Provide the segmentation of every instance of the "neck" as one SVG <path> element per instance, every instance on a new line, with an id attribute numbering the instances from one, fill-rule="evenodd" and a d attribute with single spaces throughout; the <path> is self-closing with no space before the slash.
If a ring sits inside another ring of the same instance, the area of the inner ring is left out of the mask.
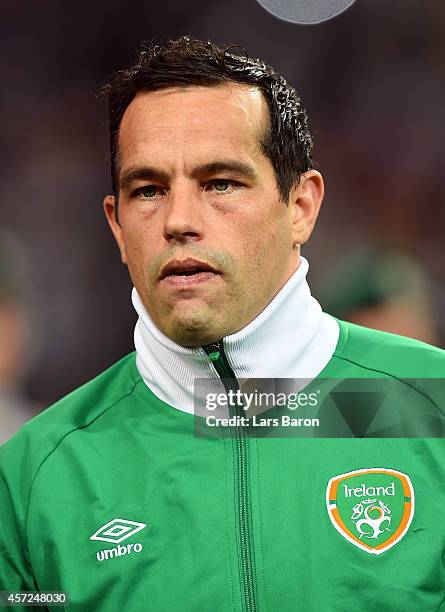
<path id="1" fill-rule="evenodd" d="M 320 305 L 311 295 L 306 279 L 309 263 L 302 257 L 300 266 L 262 312 L 252 321 L 237 333 L 226 336 L 223 340 L 226 356 L 237 378 L 298 378 L 313 379 L 318 375 L 332 357 L 338 338 L 338 324 L 333 318 L 322 312 Z M 156 396 L 168 404 L 182 411 L 193 413 L 193 392 L 195 378 L 219 378 L 204 348 L 186 348 L 175 343 L 156 327 L 143 305 L 137 291 L 133 289 L 132 300 L 139 317 L 135 330 L 136 363 L 143 380 Z"/>

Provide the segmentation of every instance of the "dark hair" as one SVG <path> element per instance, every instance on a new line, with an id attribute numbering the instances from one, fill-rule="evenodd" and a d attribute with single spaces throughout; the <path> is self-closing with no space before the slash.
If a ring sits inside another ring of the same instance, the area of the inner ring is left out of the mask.
<path id="1" fill-rule="evenodd" d="M 138 62 L 132 67 L 116 72 L 110 81 L 102 88 L 101 93 L 108 101 L 113 194 L 118 195 L 118 146 L 119 128 L 124 112 L 138 92 L 153 91 L 171 87 L 204 86 L 215 86 L 230 82 L 246 84 L 259 87 L 267 102 L 270 113 L 269 124 L 260 136 L 260 145 L 274 168 L 281 199 L 287 201 L 292 185 L 299 180 L 301 174 L 313 167 L 311 155 L 313 145 L 306 112 L 296 91 L 286 80 L 261 60 L 249 58 L 244 48 L 232 46 L 223 49 L 211 43 L 184 36 L 168 42 L 165 46 L 149 45 L 141 53 Z M 240 50 L 246 55 L 240 56 L 234 52 Z"/>

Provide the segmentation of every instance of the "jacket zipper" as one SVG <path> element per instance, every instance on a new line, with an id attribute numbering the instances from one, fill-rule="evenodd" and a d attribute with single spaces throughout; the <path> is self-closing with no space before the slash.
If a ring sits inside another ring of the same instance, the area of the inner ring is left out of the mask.
<path id="1" fill-rule="evenodd" d="M 251 543 L 249 505 L 249 460 L 247 435 L 242 425 L 233 427 L 234 436 L 232 440 L 236 449 L 239 515 L 239 531 L 242 566 L 242 583 L 244 588 L 245 608 L 247 612 L 255 612 L 256 608 L 254 580 L 254 571 L 251 552 Z M 222 381 L 227 392 L 231 390 L 238 391 L 240 387 L 235 374 L 228 362 L 224 349 L 223 340 L 202 347 L 209 357 Z M 236 404 L 234 412 L 236 416 L 241 416 L 244 412 L 243 407 Z"/>

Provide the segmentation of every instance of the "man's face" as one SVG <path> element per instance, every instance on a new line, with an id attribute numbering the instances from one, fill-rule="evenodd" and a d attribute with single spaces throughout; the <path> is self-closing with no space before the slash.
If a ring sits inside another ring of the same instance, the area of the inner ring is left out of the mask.
<path id="1" fill-rule="evenodd" d="M 138 94 L 126 110 L 121 123 L 119 138 L 119 224 L 114 219 L 115 199 L 108 195 L 104 203 L 107 216 L 134 284 L 150 316 L 159 329 L 178 344 L 191 347 L 210 343 L 241 329 L 260 313 L 299 266 L 298 237 L 307 238 L 307 212 L 297 205 L 299 189 L 293 189 L 288 206 L 280 200 L 274 169 L 259 146 L 260 133 L 267 123 L 267 104 L 258 89 L 237 83 L 216 87 L 174 88 Z"/>

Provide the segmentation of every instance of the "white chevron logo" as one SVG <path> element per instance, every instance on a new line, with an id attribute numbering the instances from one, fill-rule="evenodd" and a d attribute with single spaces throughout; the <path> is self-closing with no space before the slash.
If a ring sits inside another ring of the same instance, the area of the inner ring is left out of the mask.
<path id="1" fill-rule="evenodd" d="M 144 523 L 137 522 L 124 519 L 114 519 L 101 527 L 90 537 L 90 540 L 96 540 L 114 543 L 117 544 L 145 528 L 147 525 Z"/>

